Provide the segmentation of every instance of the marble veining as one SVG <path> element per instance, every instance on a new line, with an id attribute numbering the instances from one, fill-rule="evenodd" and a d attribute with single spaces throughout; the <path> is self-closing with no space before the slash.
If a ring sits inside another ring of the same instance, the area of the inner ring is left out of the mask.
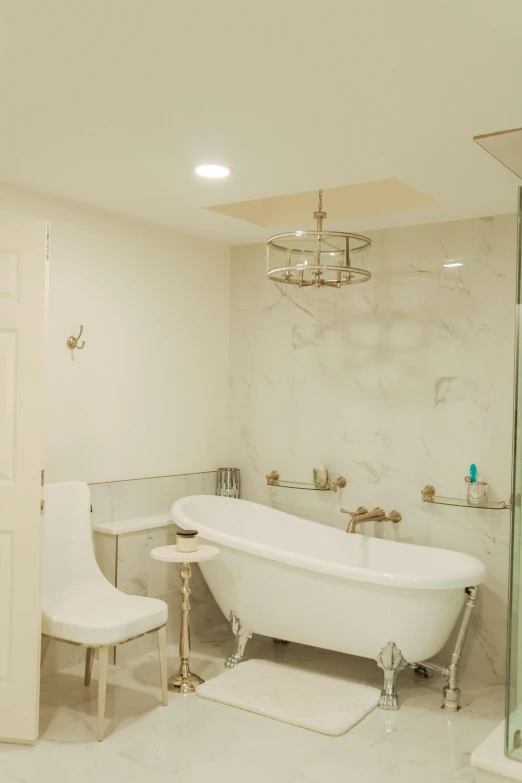
<path id="1" fill-rule="evenodd" d="M 35 747 L 0 745 L 0 780 L 12 783 L 54 783 L 58 778 L 75 783 L 224 783 L 234 779 L 253 783 L 346 783 L 348 778 L 363 783 L 450 783 L 456 780 L 474 780 L 469 754 L 484 740 L 503 716 L 503 687 L 470 681 L 463 682 L 464 708 L 454 717 L 440 710 L 440 680 L 422 681 L 408 668 L 398 675 L 402 709 L 396 713 L 375 710 L 343 737 L 330 737 L 189 695 L 169 694 L 169 707 L 159 706 L 158 654 L 152 653 L 109 669 L 106 735 L 102 744 L 95 741 L 97 666 L 95 661 L 91 686 L 84 688 L 82 665 L 42 678 L 40 715 L 41 737 Z M 251 656 L 334 677 L 348 677 L 358 683 L 381 685 L 381 673 L 374 662 L 299 645 L 278 646 L 260 636 L 252 640 Z M 223 660 L 232 650 L 228 628 L 222 627 L 200 636 L 193 647 L 194 668 L 207 679 L 222 672 Z M 169 669 L 173 672 L 177 661 L 177 647 L 169 647 Z"/>
<path id="2" fill-rule="evenodd" d="M 339 291 L 279 286 L 266 279 L 264 245 L 237 246 L 232 250 L 230 410 L 230 461 L 242 470 L 242 496 L 333 526 L 346 525 L 340 507 L 354 509 L 359 505 L 398 508 L 404 516 L 400 525 L 370 522 L 360 528 L 363 533 L 464 551 L 484 561 L 489 574 L 480 594 L 463 668 L 491 683 L 504 677 L 510 512 L 423 505 L 419 493 L 425 484 L 433 484 L 441 495 L 465 496 L 464 478 L 472 461 L 490 485 L 491 500 L 509 500 L 511 475 L 512 396 L 515 316 L 516 216 L 498 216 L 494 218 L 391 229 L 372 233 L 372 281 Z M 266 486 L 265 474 L 276 468 L 284 478 L 308 481 L 317 463 L 324 463 L 332 475 L 345 475 L 349 485 L 337 494 L 304 492 Z M 461 267 L 443 266 L 458 261 Z"/>

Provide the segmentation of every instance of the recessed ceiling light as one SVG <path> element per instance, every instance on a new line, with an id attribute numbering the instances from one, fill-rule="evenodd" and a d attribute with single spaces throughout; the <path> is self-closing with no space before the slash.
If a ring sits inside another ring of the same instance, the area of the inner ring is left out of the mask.
<path id="1" fill-rule="evenodd" d="M 449 263 L 446 263 L 442 265 L 446 268 L 452 268 L 459 267 L 463 266 L 463 263 L 459 262 L 453 262 Z"/>
<path id="2" fill-rule="evenodd" d="M 219 179 L 224 178 L 229 176 L 231 172 L 230 168 L 222 165 L 216 164 L 204 164 L 198 165 L 195 169 L 196 174 L 204 178 Z"/>

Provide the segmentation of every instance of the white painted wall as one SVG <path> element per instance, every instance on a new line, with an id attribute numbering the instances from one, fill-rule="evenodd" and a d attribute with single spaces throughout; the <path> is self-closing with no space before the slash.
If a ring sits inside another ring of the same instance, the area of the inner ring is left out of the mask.
<path id="1" fill-rule="evenodd" d="M 9 186 L 0 186 L 0 204 L 36 214 L 52 222 L 47 377 L 47 431 L 45 461 L 46 481 L 81 479 L 89 482 L 210 470 L 227 460 L 227 393 L 229 322 L 229 248 L 205 240 L 91 210 Z M 70 334 L 75 334 L 83 323 L 86 348 L 72 357 L 64 342 Z"/>

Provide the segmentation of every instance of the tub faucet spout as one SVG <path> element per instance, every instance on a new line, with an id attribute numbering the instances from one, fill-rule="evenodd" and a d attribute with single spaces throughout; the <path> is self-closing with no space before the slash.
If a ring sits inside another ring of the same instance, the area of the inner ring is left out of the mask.
<path id="1" fill-rule="evenodd" d="M 400 522 L 402 518 L 401 514 L 398 511 L 392 510 L 387 516 L 385 511 L 381 508 L 377 507 L 370 511 L 366 507 L 361 506 L 354 512 L 341 508 L 341 512 L 349 514 L 351 518 L 346 531 L 348 533 L 357 533 L 357 524 L 367 521 L 390 521 L 396 523 Z"/>

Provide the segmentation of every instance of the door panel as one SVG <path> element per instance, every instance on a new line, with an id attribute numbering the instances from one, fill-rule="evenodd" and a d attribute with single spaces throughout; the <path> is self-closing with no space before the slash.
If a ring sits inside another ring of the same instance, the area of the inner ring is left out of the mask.
<path id="1" fill-rule="evenodd" d="M 44 221 L 1 207 L 0 212 L 0 739 L 32 742 L 38 735 L 40 624 L 41 613 L 40 574 L 42 518 L 40 514 L 42 451 L 43 390 L 42 385 L 45 318 L 46 271 L 46 225 Z"/>
<path id="2" fill-rule="evenodd" d="M 16 386 L 17 332 L 13 330 L 0 331 L 0 461 L 0 482 L 14 482 L 14 466 L 16 403 Z"/>

